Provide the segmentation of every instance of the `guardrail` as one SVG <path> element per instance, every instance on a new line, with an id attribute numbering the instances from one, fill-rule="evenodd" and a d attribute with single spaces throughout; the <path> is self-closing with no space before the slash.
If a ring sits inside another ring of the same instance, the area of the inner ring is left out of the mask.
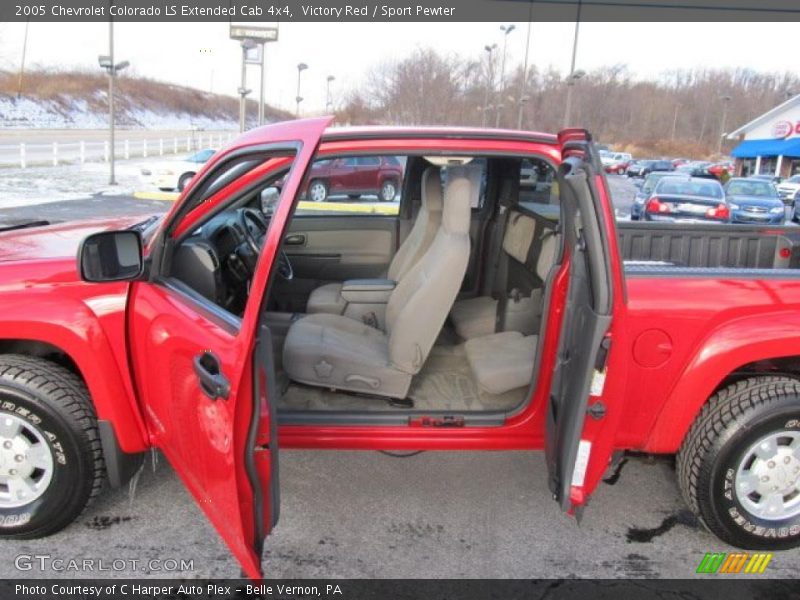
<path id="1" fill-rule="evenodd" d="M 25 143 L 0 145 L 0 166 L 26 168 L 30 166 L 40 166 L 94 162 L 108 162 L 110 157 L 110 141 L 80 140 L 75 142 Z M 142 157 L 172 155 L 210 147 L 218 148 L 233 137 L 233 133 L 199 132 L 193 135 L 164 137 L 142 138 L 132 140 L 124 138 L 115 140 L 114 157 L 120 159 Z"/>

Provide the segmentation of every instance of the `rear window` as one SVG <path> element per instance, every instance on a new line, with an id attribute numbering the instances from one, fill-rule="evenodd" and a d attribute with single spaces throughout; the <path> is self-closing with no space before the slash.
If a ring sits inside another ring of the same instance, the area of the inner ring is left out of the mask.
<path id="1" fill-rule="evenodd" d="M 656 194 L 672 195 L 684 195 L 717 198 L 721 199 L 723 196 L 723 191 L 719 183 L 712 181 L 690 181 L 667 177 L 657 184 L 655 191 Z"/>

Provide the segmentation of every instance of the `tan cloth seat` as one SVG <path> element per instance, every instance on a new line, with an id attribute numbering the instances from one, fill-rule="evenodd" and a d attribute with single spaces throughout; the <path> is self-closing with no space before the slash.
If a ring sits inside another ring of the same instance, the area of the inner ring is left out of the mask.
<path id="1" fill-rule="evenodd" d="M 441 225 L 426 253 L 398 282 L 389 298 L 386 310 L 386 332 L 375 329 L 342 315 L 312 314 L 300 319 L 291 326 L 286 337 L 283 353 L 283 367 L 291 379 L 306 384 L 397 398 L 405 398 L 413 375 L 421 369 L 442 327 L 457 295 L 466 271 L 470 250 L 469 229 L 472 197 L 477 195 L 480 184 L 480 171 L 470 167 L 450 167 L 444 194 L 444 206 Z"/>
<path id="2" fill-rule="evenodd" d="M 526 336 L 514 331 L 506 331 L 468 340 L 465 345 L 466 355 L 472 371 L 480 387 L 491 394 L 501 394 L 513 389 L 529 385 L 533 374 L 535 354 L 538 337 L 534 335 Z"/>
<path id="3" fill-rule="evenodd" d="M 398 281 L 409 272 L 429 248 L 440 226 L 442 217 L 442 194 L 440 168 L 430 166 L 422 175 L 421 206 L 413 226 L 407 237 L 396 253 L 391 262 L 385 278 L 394 281 Z M 344 314 L 347 304 L 341 297 L 341 283 L 329 283 L 313 290 L 308 300 L 306 312 L 310 314 L 317 313 Z"/>
<path id="4" fill-rule="evenodd" d="M 550 232 L 537 232 L 535 219 L 517 212 L 511 212 L 503 241 L 502 249 L 508 260 L 513 260 L 522 265 L 526 264 L 532 246 L 537 235 L 542 235 L 541 247 L 535 262 L 535 274 L 544 282 L 554 262 L 558 238 Z M 499 300 L 490 296 L 480 296 L 475 298 L 461 300 L 455 303 L 451 312 L 451 319 L 457 334 L 467 340 L 477 337 L 490 335 L 497 330 Z M 505 315 L 507 321 L 514 327 L 514 322 L 524 322 L 532 320 L 523 316 L 532 317 L 541 312 L 542 295 L 538 289 L 531 294 L 508 302 L 506 308 L 511 314 Z"/>

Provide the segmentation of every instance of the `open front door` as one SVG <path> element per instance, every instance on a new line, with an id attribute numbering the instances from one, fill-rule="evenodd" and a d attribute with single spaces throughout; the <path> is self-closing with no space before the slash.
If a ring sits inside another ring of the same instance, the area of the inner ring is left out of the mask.
<path id="1" fill-rule="evenodd" d="M 611 201 L 605 196 L 603 180 L 586 131 L 568 130 L 561 134 L 563 160 L 558 176 L 561 205 L 561 233 L 565 239 L 561 266 L 568 269 L 568 287 L 560 333 L 558 354 L 548 405 L 545 446 L 550 488 L 563 510 L 571 512 L 583 505 L 601 477 L 610 457 L 613 439 L 613 427 L 598 427 L 598 422 L 606 419 L 610 404 L 605 387 L 605 374 L 611 343 L 612 312 L 616 290 L 612 254 L 617 244 L 612 240 L 613 226 L 605 221 L 614 213 L 601 203 Z"/>
<path id="2" fill-rule="evenodd" d="M 136 385 L 153 445 L 160 448 L 250 579 L 261 577 L 261 545 L 277 516 L 276 486 L 270 484 L 275 473 L 277 444 L 274 423 L 269 410 L 271 383 L 269 330 L 258 330 L 260 307 L 280 246 L 281 236 L 301 182 L 329 119 L 316 119 L 270 126 L 249 132 L 196 177 L 181 204 L 173 210 L 148 253 L 152 262 L 150 279 L 133 283 L 129 303 L 128 332 Z M 240 319 L 176 281 L 169 271 L 169 259 L 183 232 L 192 232 L 230 200 L 243 197 L 269 175 L 269 164 L 286 164 L 292 160 L 253 275 L 246 306 Z M 283 163 L 265 158 L 276 154 L 287 158 Z M 269 418 L 272 427 L 259 428 Z M 237 163 L 249 168 L 238 170 Z"/>

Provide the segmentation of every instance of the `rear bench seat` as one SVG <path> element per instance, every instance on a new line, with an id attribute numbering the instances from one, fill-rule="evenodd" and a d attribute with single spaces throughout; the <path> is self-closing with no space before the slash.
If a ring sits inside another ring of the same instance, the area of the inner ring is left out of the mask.
<path id="1" fill-rule="evenodd" d="M 510 390 L 528 385 L 532 378 L 538 337 L 543 301 L 543 284 L 555 259 L 558 237 L 549 221 L 536 219 L 516 211 L 510 211 L 503 239 L 499 277 L 506 280 L 493 282 L 495 289 L 505 290 L 503 298 L 484 296 L 457 302 L 451 312 L 451 318 L 458 334 L 467 340 L 465 346 L 468 362 L 475 378 L 482 389 L 490 394 L 501 394 Z"/>
<path id="2" fill-rule="evenodd" d="M 510 211 L 504 234 L 497 277 L 506 281 L 493 282 L 493 288 L 500 290 L 493 296 L 483 296 L 459 301 L 454 304 L 450 314 L 456 332 L 463 338 L 467 340 L 501 331 L 518 331 L 527 335 L 537 331 L 543 302 L 542 286 L 554 261 L 557 247 L 557 237 L 551 223 L 516 211 Z"/>

